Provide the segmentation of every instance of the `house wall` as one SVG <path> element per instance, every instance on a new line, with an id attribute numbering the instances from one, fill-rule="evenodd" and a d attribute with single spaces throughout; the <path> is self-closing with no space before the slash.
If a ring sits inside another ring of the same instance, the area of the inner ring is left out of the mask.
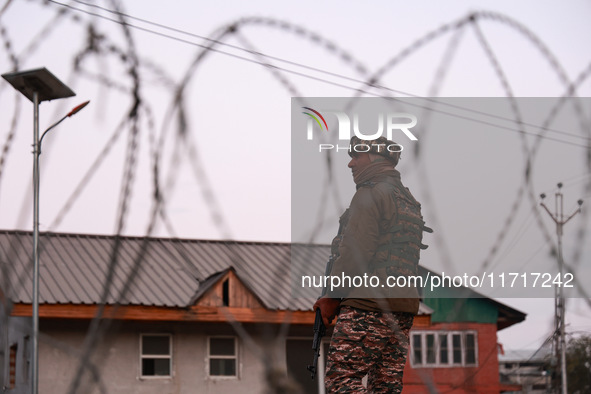
<path id="1" fill-rule="evenodd" d="M 245 341 L 238 339 L 238 378 L 215 379 L 207 376 L 207 339 L 209 335 L 235 335 L 235 330 L 228 324 L 174 322 L 168 323 L 113 322 L 108 334 L 100 341 L 92 358 L 93 374 L 99 377 L 99 384 L 91 384 L 92 375 L 84 373 L 80 388 L 93 387 L 93 391 L 78 389 L 76 393 L 142 394 L 203 393 L 264 393 L 266 388 L 265 365 L 260 358 L 268 360 L 279 380 L 286 380 L 286 359 L 284 342 L 277 341 L 279 326 L 241 325 L 253 340 L 257 351 L 268 351 L 260 357 Z M 409 357 L 406 365 L 404 379 L 404 393 L 425 393 L 428 386 L 435 382 L 437 392 L 456 393 L 496 393 L 500 392 L 497 353 L 496 325 L 484 323 L 436 323 L 430 324 L 426 321 L 412 329 L 424 331 L 459 331 L 470 330 L 478 332 L 478 367 L 466 367 L 413 368 Z M 41 320 L 40 355 L 40 394 L 67 394 L 81 364 L 80 355 L 89 326 L 88 320 Z M 172 334 L 173 376 L 169 378 L 140 378 L 140 336 L 142 334 Z M 286 334 L 287 338 L 307 338 L 311 336 L 311 327 L 292 325 Z M 26 383 L 7 393 L 28 393 Z M 302 348 L 306 361 L 312 358 L 312 350 L 307 346 Z M 13 330 L 13 340 L 23 340 L 23 334 Z M 22 324 L 27 325 L 29 320 L 20 318 Z"/>
<path id="2" fill-rule="evenodd" d="M 119 394 L 227 393 L 238 392 L 264 393 L 264 365 L 257 355 L 245 341 L 238 340 L 238 378 L 209 378 L 206 371 L 207 339 L 209 335 L 236 335 L 229 324 L 179 323 L 115 323 L 111 331 L 99 343 L 92 359 L 96 374 L 101 379 L 97 387 L 103 387 L 105 393 Z M 59 320 L 61 321 L 43 322 L 41 329 L 44 337 L 40 344 L 40 394 L 63 394 L 68 392 L 69 386 L 74 380 L 81 362 L 79 355 L 84 343 L 84 334 L 88 329 L 88 324 L 81 321 Z M 173 363 L 173 376 L 169 378 L 140 378 L 140 337 L 141 333 L 148 334 L 172 333 Z M 246 330 L 253 339 L 257 349 L 273 348 L 284 349 L 274 343 L 268 343 L 269 338 L 276 338 L 275 334 L 269 334 L 258 328 L 246 326 Z M 278 376 L 285 375 L 285 355 L 268 353 L 265 358 L 274 361 L 270 364 L 279 372 Z M 85 372 L 81 387 L 89 387 L 92 376 Z M 100 393 L 100 389 L 96 388 L 91 391 L 78 390 L 77 392 Z"/>
<path id="3" fill-rule="evenodd" d="M 448 394 L 478 393 L 482 394 L 493 393 L 499 393 L 499 374 L 497 352 L 497 331 L 496 324 L 480 323 L 436 323 L 428 327 L 421 327 L 421 330 L 438 331 L 438 330 L 455 331 L 473 330 L 477 331 L 478 341 L 478 365 L 474 367 L 447 367 L 425 368 L 412 368 L 411 363 L 411 355 L 407 359 L 404 375 L 404 393 L 425 393 L 426 386 L 434 385 L 436 392 L 444 392 Z"/>
<path id="4" fill-rule="evenodd" d="M 22 394 L 30 392 L 29 383 L 30 379 L 29 376 L 31 372 L 30 367 L 30 363 L 32 359 L 32 322 L 30 318 L 18 317 L 20 318 L 8 317 L 1 323 L 2 331 L 2 340 L 3 344 L 1 365 L 2 377 L 1 379 L 3 392 L 14 394 Z M 16 346 L 15 372 L 15 385 L 11 389 L 10 378 L 10 346 Z"/>
<path id="5" fill-rule="evenodd" d="M 453 295 L 453 289 L 437 289 L 432 292 L 437 295 L 439 290 L 439 297 L 429 298 L 424 300 L 425 304 L 432 308 L 433 312 L 431 316 L 431 321 L 440 323 L 465 322 L 490 323 L 496 324 L 498 319 L 498 310 L 496 306 L 489 302 L 488 298 L 446 298 L 440 294 L 450 293 Z"/>
<path id="6" fill-rule="evenodd" d="M 499 361 L 499 370 L 502 383 L 518 385 L 522 385 L 522 390 L 513 392 L 525 392 L 529 394 L 542 394 L 550 392 L 552 387 L 551 374 L 545 373 L 546 363 L 544 360 L 539 360 L 521 359 L 523 360 L 505 361 Z"/>

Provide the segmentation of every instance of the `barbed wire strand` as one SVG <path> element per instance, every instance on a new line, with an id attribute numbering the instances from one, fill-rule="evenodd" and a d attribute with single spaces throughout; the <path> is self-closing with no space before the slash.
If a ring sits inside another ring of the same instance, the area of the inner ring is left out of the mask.
<path id="1" fill-rule="evenodd" d="M 352 56 L 339 48 L 332 42 L 324 39 L 315 33 L 307 31 L 303 28 L 284 21 L 258 17 L 256 18 L 245 18 L 245 21 L 255 21 L 270 26 L 277 26 L 288 31 L 293 31 L 311 40 L 320 42 L 327 51 L 335 51 L 343 61 L 351 62 Z M 360 83 L 367 87 L 376 88 L 390 92 L 429 100 L 429 98 L 379 85 L 373 79 L 361 80 L 302 64 L 258 52 L 252 54 L 292 64 L 305 69 L 318 72 L 354 82 Z M 274 67 L 288 73 L 340 87 L 362 94 L 375 95 L 381 97 L 381 95 L 362 88 L 356 88 L 301 72 L 276 66 Z M 416 50 L 425 45 L 439 36 L 433 32 L 426 35 L 429 37 L 420 39 L 417 44 L 406 49 L 401 53 L 405 54 L 390 65 L 392 67 Z M 129 27 L 177 41 L 206 49 L 207 46 L 127 23 Z M 212 47 L 207 50 L 268 67 L 268 62 L 261 63 L 257 60 L 222 51 Z M 504 118 L 473 109 L 463 108 L 463 110 L 481 114 L 495 118 L 511 121 L 511 119 Z M 117 23 L 117 21 L 103 16 L 69 6 L 72 10 L 85 13 Z M 575 138 L 584 138 L 561 130 L 548 129 L 548 131 Z M 364 66 L 356 61 L 352 66 L 363 71 Z M 209 39 L 213 44 L 224 44 L 220 39 Z M 439 29 L 442 35 L 452 24 Z M 68 6 L 53 0 L 46 0 L 57 5 Z M 248 49 L 233 46 L 245 52 L 249 53 Z M 559 142 L 571 144 L 567 141 L 552 139 Z M 235 24 L 227 27 L 233 29 L 239 25 Z M 538 129 L 538 125 L 529 125 Z M 448 103 L 444 104 L 448 106 L 454 106 Z M 584 141 L 590 141 L 587 137 Z M 189 35 L 193 33 L 184 32 Z"/>
<path id="2" fill-rule="evenodd" d="M 118 230 L 116 238 L 118 244 L 120 231 L 124 228 L 125 218 L 128 212 L 128 200 L 131 194 L 131 187 L 135 175 L 134 170 L 136 161 L 137 147 L 137 137 L 139 133 L 139 116 L 138 114 L 141 107 L 141 96 L 139 88 L 141 79 L 137 73 L 137 71 L 142 63 L 136 58 L 132 63 L 131 79 L 134 81 L 132 94 L 135 99 L 132 109 L 128 115 L 131 121 L 130 138 L 128 145 L 126 164 L 122 186 L 119 212 L 118 213 Z M 157 165 L 158 161 L 153 161 L 154 181 L 154 206 L 151 220 L 146 233 L 150 234 L 158 212 L 165 212 L 159 207 L 162 207 L 162 201 L 159 197 L 158 188 Z M 141 248 L 135 263 L 131 274 L 125 284 L 125 286 L 119 294 L 118 299 L 122 301 L 132 285 L 134 276 L 137 275 L 139 264 L 147 251 L 147 236 L 145 242 Z M 206 192 L 209 208 L 217 212 L 215 218 L 214 222 L 218 227 L 222 225 L 223 221 L 218 215 L 222 208 L 218 207 L 214 196 Z M 97 373 L 96 367 L 84 361 L 84 357 L 81 357 L 81 368 L 90 368 L 93 382 L 98 383 L 100 377 Z M 115 270 L 118 252 L 115 246 L 113 250 L 109 275 Z M 193 168 L 197 178 L 201 181 L 207 175 L 203 170 L 203 166 L 199 164 L 198 168 Z M 247 341 L 248 335 L 245 331 L 241 331 L 238 324 L 234 329 L 239 332 L 239 336 Z M 87 338 L 91 338 L 95 342 L 99 337 L 99 332 L 95 332 L 87 334 Z M 198 156 L 195 147 L 189 147 L 189 156 L 194 158 Z M 127 31 L 127 39 L 131 49 L 133 49 L 130 31 Z M 256 55 L 259 59 L 259 63 L 266 62 L 260 55 Z M 228 317 L 230 324 L 236 323 L 232 317 Z M 6 10 L 10 1 L 8 1 L 3 8 L 2 13 Z M 429 36 L 424 40 L 427 42 L 435 37 Z M 81 369 L 75 376 L 82 376 Z M 418 47 L 423 46 L 425 42 L 419 42 Z M 156 151 L 153 151 L 153 157 L 156 157 Z M 110 284 L 104 282 L 107 289 Z M 95 319 L 99 321 L 100 313 Z M 75 381 L 72 387 L 77 387 Z M 228 232 L 228 228 L 221 233 Z M 290 72 L 287 70 L 280 70 L 284 72 Z M 296 27 L 295 31 L 301 32 Z M 273 71 L 278 70 L 274 66 Z M 498 18 L 498 16 L 494 16 L 493 19 Z M 437 32 L 432 35 L 437 36 Z M 293 25 L 288 28 L 294 28 Z"/>

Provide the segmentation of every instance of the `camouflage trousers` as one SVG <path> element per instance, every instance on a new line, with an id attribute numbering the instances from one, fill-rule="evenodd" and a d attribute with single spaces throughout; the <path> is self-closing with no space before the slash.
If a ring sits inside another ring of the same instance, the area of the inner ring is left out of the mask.
<path id="1" fill-rule="evenodd" d="M 403 385 L 402 381 L 409 343 L 409 331 L 412 325 L 414 317 L 411 313 L 387 313 L 367 311 L 347 306 L 343 306 L 340 311 L 330 344 L 326 367 L 325 382 L 328 393 L 401 393 Z M 367 375 L 367 389 L 363 386 L 362 379 Z"/>

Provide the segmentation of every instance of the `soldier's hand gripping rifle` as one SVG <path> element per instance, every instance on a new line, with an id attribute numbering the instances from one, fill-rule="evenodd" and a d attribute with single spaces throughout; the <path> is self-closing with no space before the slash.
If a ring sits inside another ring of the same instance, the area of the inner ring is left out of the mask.
<path id="1" fill-rule="evenodd" d="M 318 361 L 320 354 L 321 342 L 323 337 L 326 333 L 326 327 L 324 324 L 320 308 L 318 307 L 315 312 L 315 319 L 313 331 L 314 335 L 312 346 L 312 348 L 314 351 L 313 361 L 312 365 L 308 365 L 307 369 L 311 374 L 311 378 L 314 379 L 316 374 Z M 332 270 L 332 265 L 334 260 L 332 255 L 328 260 L 325 271 L 325 276 L 330 274 Z M 323 288 L 320 298 L 326 294 L 326 288 Z"/>

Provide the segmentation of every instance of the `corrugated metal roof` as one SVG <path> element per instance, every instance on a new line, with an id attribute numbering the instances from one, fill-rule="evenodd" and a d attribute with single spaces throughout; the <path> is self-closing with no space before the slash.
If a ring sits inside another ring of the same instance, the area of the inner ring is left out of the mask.
<path id="1" fill-rule="evenodd" d="M 504 353 L 498 355 L 499 362 L 511 362 L 515 363 L 522 362 L 540 362 L 547 361 L 548 357 L 552 356 L 552 349 L 550 345 L 548 345 L 535 350 L 531 349 L 509 350 L 504 350 Z"/>
<path id="2" fill-rule="evenodd" d="M 41 233 L 40 238 L 40 304 L 97 304 L 103 302 L 110 304 L 167 306 L 172 307 L 183 307 L 191 305 L 192 300 L 210 284 L 206 279 L 231 267 L 245 284 L 252 289 L 268 309 L 297 310 L 310 310 L 314 299 L 318 296 L 319 289 L 308 289 L 305 293 L 297 288 L 298 274 L 304 271 L 306 275 L 322 275 L 330 247 L 323 245 L 293 245 L 286 243 L 272 243 L 129 237 L 52 233 Z M 32 273 L 32 233 L 20 231 L 0 231 L 0 289 L 15 303 L 31 303 Z M 295 280 L 295 286 L 291 285 L 290 278 Z"/>
<path id="3" fill-rule="evenodd" d="M 54 233 L 40 233 L 40 304 L 110 304 L 183 307 L 191 306 L 195 299 L 214 283 L 215 275 L 233 268 L 240 279 L 270 310 L 309 310 L 322 289 L 302 287 L 302 275 L 319 277 L 323 275 L 331 246 L 276 243 L 199 240 L 141 237 L 131 237 Z M 32 232 L 0 230 L 0 293 L 16 303 L 32 303 Z M 509 321 L 522 321 L 526 314 L 490 299 L 499 309 L 499 314 Z M 418 314 L 432 314 L 432 310 L 422 303 Z"/>

